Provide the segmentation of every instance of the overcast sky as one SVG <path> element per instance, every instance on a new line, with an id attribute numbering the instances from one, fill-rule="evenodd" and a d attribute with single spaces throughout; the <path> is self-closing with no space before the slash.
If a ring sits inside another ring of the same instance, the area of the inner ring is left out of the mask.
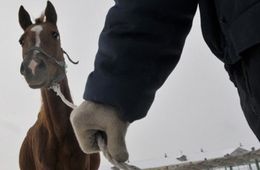
<path id="1" fill-rule="evenodd" d="M 132 124 L 129 129 L 127 136 L 127 143 L 130 155 L 130 161 L 136 165 L 149 166 L 149 161 L 155 162 L 164 157 L 165 152 L 174 158 L 183 153 L 188 155 L 199 153 L 201 148 L 208 152 L 217 152 L 230 148 L 237 148 L 241 142 L 245 147 L 257 146 L 258 142 L 248 126 L 241 110 L 237 93 L 223 68 L 223 64 L 211 53 L 201 37 L 199 14 L 195 18 L 193 28 L 187 39 L 183 54 L 179 64 L 163 86 L 158 92 L 154 103 L 151 108 L 147 117 Z M 19 6 L 23 5 L 31 14 L 32 18 L 37 18 L 45 8 L 47 1 L 18 0 L 6 1 L 1 3 L 0 18 L 1 23 L 0 34 L 1 64 L 0 71 L 1 82 L 0 87 L 0 104 L 1 108 L 0 119 L 0 131 L 1 135 L 0 146 L 0 170 L 13 170 L 18 169 L 18 161 L 19 149 L 28 129 L 32 126 L 37 117 L 41 101 L 39 90 L 31 90 L 19 72 L 20 64 L 22 60 L 21 49 L 18 40 L 23 31 L 19 26 L 17 17 Z M 68 63 L 68 76 L 71 92 L 75 103 L 79 104 L 82 100 L 87 75 L 93 70 L 93 65 L 99 34 L 103 27 L 107 11 L 113 4 L 113 0 L 82 0 L 72 1 L 52 0 L 58 14 L 58 26 L 60 31 L 63 48 L 76 60 L 80 60 L 80 64 L 75 66 Z M 102 160 L 102 170 L 109 167 L 106 162 Z"/>

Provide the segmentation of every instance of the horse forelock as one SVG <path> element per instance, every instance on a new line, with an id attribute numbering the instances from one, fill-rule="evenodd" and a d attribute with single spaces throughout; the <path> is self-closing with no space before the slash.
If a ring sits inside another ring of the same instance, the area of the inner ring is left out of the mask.
<path id="1" fill-rule="evenodd" d="M 41 24 L 45 22 L 45 19 L 46 17 L 44 13 L 42 13 L 41 16 L 35 19 L 35 24 Z"/>

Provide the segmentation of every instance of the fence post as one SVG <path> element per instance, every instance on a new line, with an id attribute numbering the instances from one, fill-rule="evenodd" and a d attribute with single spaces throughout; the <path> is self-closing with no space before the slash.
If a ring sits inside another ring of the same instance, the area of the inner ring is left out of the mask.
<path id="1" fill-rule="evenodd" d="M 255 159 L 255 165 L 256 163 L 257 170 L 260 170 L 259 164 L 257 159 Z"/>
<path id="2" fill-rule="evenodd" d="M 252 170 L 253 170 L 250 162 L 249 163 L 249 169 Z"/>

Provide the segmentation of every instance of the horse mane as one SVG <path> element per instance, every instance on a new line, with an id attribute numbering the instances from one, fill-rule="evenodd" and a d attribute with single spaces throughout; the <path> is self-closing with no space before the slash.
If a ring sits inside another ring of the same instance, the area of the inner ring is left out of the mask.
<path id="1" fill-rule="evenodd" d="M 35 24 L 41 24 L 45 22 L 45 17 L 46 17 L 44 13 L 42 13 L 41 16 L 35 19 Z"/>

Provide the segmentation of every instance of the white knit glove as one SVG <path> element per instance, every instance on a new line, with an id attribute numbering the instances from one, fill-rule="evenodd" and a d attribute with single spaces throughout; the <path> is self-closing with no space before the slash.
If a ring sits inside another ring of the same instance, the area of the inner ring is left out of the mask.
<path id="1" fill-rule="evenodd" d="M 101 151 L 100 150 L 97 143 L 97 133 L 102 133 L 105 137 L 107 144 L 107 148 L 112 157 L 119 162 L 123 162 L 127 161 L 129 156 L 127 150 L 125 141 L 125 137 L 129 123 L 121 120 L 118 115 L 118 111 L 114 108 L 110 106 L 96 103 L 89 101 L 84 101 L 82 104 L 72 111 L 70 118 L 75 134 L 81 148 L 84 152 L 88 154 L 93 153 Z"/>

